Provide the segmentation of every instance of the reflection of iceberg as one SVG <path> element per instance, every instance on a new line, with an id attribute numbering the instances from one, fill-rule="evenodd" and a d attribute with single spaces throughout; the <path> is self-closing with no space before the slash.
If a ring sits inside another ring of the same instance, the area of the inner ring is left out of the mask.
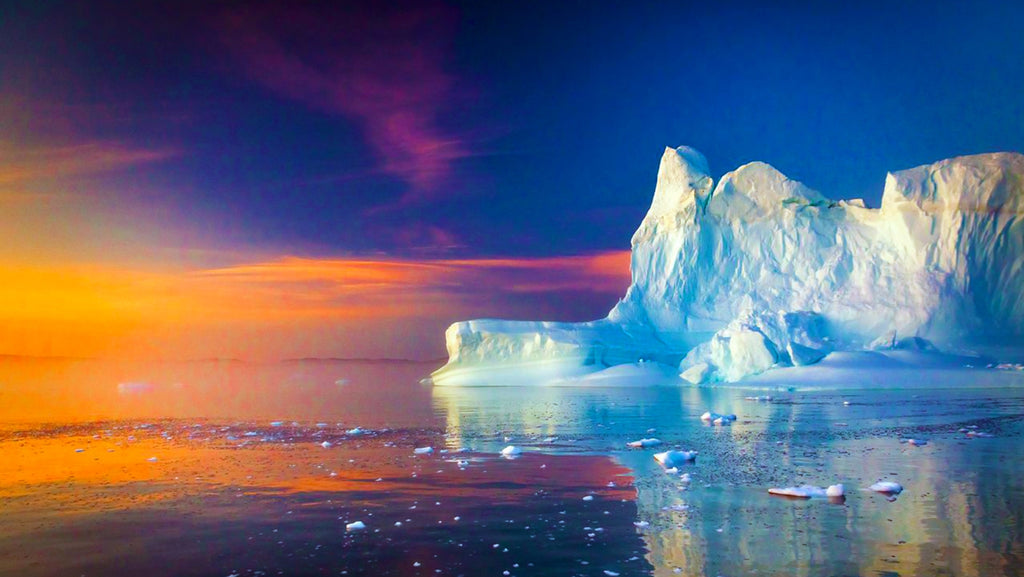
<path id="1" fill-rule="evenodd" d="M 513 374 L 541 377 L 587 371 L 650 359 L 676 366 L 693 382 L 734 381 L 779 365 L 812 365 L 834 350 L 914 348 L 976 346 L 984 338 L 1020 337 L 1024 326 L 1024 155 L 1005 153 L 961 157 L 888 175 L 880 209 L 869 209 L 860 201 L 832 201 L 763 163 L 751 163 L 725 175 L 714 188 L 705 157 L 690 147 L 665 150 L 651 207 L 632 240 L 632 287 L 606 318 L 585 324 L 480 320 L 455 323 L 445 332 L 450 362 L 434 375 L 437 384 L 453 384 L 511 363 L 521 365 Z"/>

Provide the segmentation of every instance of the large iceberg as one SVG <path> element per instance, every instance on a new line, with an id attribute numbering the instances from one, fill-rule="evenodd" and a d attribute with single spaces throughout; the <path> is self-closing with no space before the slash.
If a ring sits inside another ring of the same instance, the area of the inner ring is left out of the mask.
<path id="1" fill-rule="evenodd" d="M 880 209 L 867 208 L 862 200 L 833 201 L 761 162 L 750 163 L 724 175 L 715 186 L 705 156 L 690 147 L 680 147 L 663 153 L 652 205 L 632 239 L 631 287 L 605 319 L 585 323 L 479 320 L 454 323 L 445 333 L 450 362 L 434 374 L 435 384 L 456 383 L 462 374 L 514 367 L 513 374 L 588 372 L 619 364 L 650 361 L 676 365 L 684 378 L 693 382 L 735 381 L 774 367 L 813 364 L 831 352 L 899 348 L 958 350 L 991 342 L 1019 342 L 1024 332 L 1024 155 L 999 153 L 960 157 L 887 175 Z"/>

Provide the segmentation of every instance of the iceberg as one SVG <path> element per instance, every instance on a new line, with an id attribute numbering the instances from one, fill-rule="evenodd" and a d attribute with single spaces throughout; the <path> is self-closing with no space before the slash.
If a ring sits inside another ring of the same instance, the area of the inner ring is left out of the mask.
<path id="1" fill-rule="evenodd" d="M 454 323 L 445 333 L 449 362 L 432 376 L 435 385 L 456 385 L 482 372 L 526 379 L 583 375 L 618 365 L 653 361 L 676 367 L 683 380 L 696 384 L 737 381 L 780 367 L 814 365 L 835 351 L 914 351 L 921 352 L 978 350 L 987 343 L 1020 343 L 1024 334 L 1024 154 L 996 153 L 959 157 L 887 175 L 880 208 L 867 208 L 862 200 L 832 200 L 759 161 L 727 173 L 715 184 L 703 154 L 686 146 L 664 151 L 651 206 L 631 240 L 631 287 L 604 319 L 581 323 L 481 319 Z"/>

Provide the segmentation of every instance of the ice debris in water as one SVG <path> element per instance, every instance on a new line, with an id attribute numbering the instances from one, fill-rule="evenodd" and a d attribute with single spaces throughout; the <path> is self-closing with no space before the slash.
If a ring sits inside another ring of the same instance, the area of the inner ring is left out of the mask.
<path id="1" fill-rule="evenodd" d="M 361 521 L 357 521 L 350 523 L 346 524 L 346 531 L 355 531 L 362 530 L 366 528 L 365 524 Z"/>
<path id="2" fill-rule="evenodd" d="M 503 457 L 509 458 L 518 456 L 522 454 L 522 450 L 518 447 L 513 445 L 509 445 L 502 449 L 500 453 Z"/>
<path id="3" fill-rule="evenodd" d="M 765 395 L 763 396 L 749 396 L 745 397 L 745 400 L 751 401 L 764 402 L 771 401 L 772 397 L 769 395 Z"/>
<path id="4" fill-rule="evenodd" d="M 363 434 L 366 432 L 364 430 L 359 427 L 354 428 L 347 431 L 347 434 L 352 435 L 358 435 Z"/>
<path id="5" fill-rule="evenodd" d="M 321 446 L 325 449 L 331 448 L 334 445 L 328 441 L 323 441 L 321 444 Z"/>
<path id="6" fill-rule="evenodd" d="M 771 488 L 767 491 L 772 495 L 801 498 L 824 498 L 822 497 L 837 498 L 845 496 L 844 486 L 841 484 L 832 485 L 824 489 L 817 486 L 804 484 L 799 486 L 782 488 Z"/>
<path id="7" fill-rule="evenodd" d="M 427 447 L 423 447 L 415 448 L 414 450 L 414 454 L 429 454 L 433 453 L 434 449 L 432 447 L 428 446 Z"/>
<path id="8" fill-rule="evenodd" d="M 909 438 L 906 441 L 907 444 L 913 446 L 924 446 L 928 444 L 927 440 Z"/>
<path id="9" fill-rule="evenodd" d="M 701 415 L 701 420 L 705 422 L 709 422 L 716 425 L 729 425 L 737 419 L 736 414 L 719 414 L 708 411 Z"/>
<path id="10" fill-rule="evenodd" d="M 594 496 L 592 495 L 587 495 L 582 498 L 583 501 L 592 501 L 594 500 Z"/>
<path id="11" fill-rule="evenodd" d="M 627 443 L 627 446 L 633 448 L 645 448 L 657 446 L 662 444 L 662 441 L 656 438 L 645 438 Z"/>
<path id="12" fill-rule="evenodd" d="M 888 494 L 900 494 L 903 490 L 903 486 L 898 483 L 890 481 L 879 481 L 870 486 L 869 489 L 876 492 Z"/>
<path id="13" fill-rule="evenodd" d="M 667 468 L 673 468 L 691 461 L 695 461 L 698 455 L 698 451 L 665 451 L 667 452 L 658 453 L 653 456 L 655 460 Z"/>

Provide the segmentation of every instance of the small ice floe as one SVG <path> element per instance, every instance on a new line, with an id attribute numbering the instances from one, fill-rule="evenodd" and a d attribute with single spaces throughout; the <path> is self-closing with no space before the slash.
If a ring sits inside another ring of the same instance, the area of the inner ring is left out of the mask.
<path id="1" fill-rule="evenodd" d="M 428 446 L 426 447 L 420 447 L 414 449 L 413 453 L 417 455 L 424 454 L 432 454 L 434 451 L 433 447 Z"/>
<path id="2" fill-rule="evenodd" d="M 966 431 L 966 436 L 970 438 L 991 438 L 995 436 L 991 434 L 986 432 L 971 430 Z"/>
<path id="3" fill-rule="evenodd" d="M 896 482 L 888 481 L 879 481 L 868 487 L 872 491 L 890 495 L 899 495 L 904 489 L 902 485 Z"/>
<path id="4" fill-rule="evenodd" d="M 355 531 L 364 530 L 367 526 L 361 521 L 357 521 L 350 523 L 346 524 L 346 531 L 350 532 Z"/>
<path id="5" fill-rule="evenodd" d="M 74 452 L 79 453 L 83 452 L 86 450 L 83 448 L 78 448 L 74 450 Z"/>
<path id="6" fill-rule="evenodd" d="M 551 436 L 550 436 L 543 439 L 542 442 L 547 443 L 554 443 L 557 439 L 557 437 Z"/>
<path id="7" fill-rule="evenodd" d="M 320 444 L 324 449 L 328 449 L 332 447 L 334 445 L 328 441 L 324 441 Z"/>
<path id="8" fill-rule="evenodd" d="M 639 440 L 630 442 L 627 443 L 627 446 L 633 448 L 645 448 L 657 446 L 661 445 L 662 441 L 656 438 L 644 438 Z"/>
<path id="9" fill-rule="evenodd" d="M 696 460 L 698 453 L 697 451 L 668 451 L 654 454 L 654 459 L 666 468 L 674 468 L 687 462 L 691 462 Z"/>
<path id="10" fill-rule="evenodd" d="M 637 521 L 632 524 L 638 528 L 646 528 L 650 526 L 650 523 L 646 521 Z"/>
<path id="11" fill-rule="evenodd" d="M 621 574 L 620 573 L 609 570 L 604 570 L 603 572 L 605 576 L 612 577 L 617 577 Z"/>
<path id="12" fill-rule="evenodd" d="M 587 495 L 582 498 L 583 501 L 592 501 L 594 500 L 594 496 L 592 495 Z"/>
<path id="13" fill-rule="evenodd" d="M 809 499 L 812 498 L 826 498 L 838 499 L 845 497 L 845 490 L 843 484 L 835 484 L 823 489 L 817 486 L 804 484 L 799 486 L 783 488 L 770 488 L 767 492 L 771 495 L 795 498 Z"/>
<path id="14" fill-rule="evenodd" d="M 359 427 L 355 427 L 355 428 L 347 430 L 346 433 L 349 435 L 360 435 L 365 433 L 365 430 L 364 430 Z"/>
<path id="15" fill-rule="evenodd" d="M 154 456 L 147 459 L 148 462 L 157 462 L 158 460 L 158 458 Z"/>
<path id="16" fill-rule="evenodd" d="M 683 473 L 680 477 L 680 481 L 684 483 L 690 483 L 692 479 L 690 474 L 688 473 Z"/>
<path id="17" fill-rule="evenodd" d="M 318 428 L 325 428 L 329 426 L 329 423 L 319 422 L 314 425 Z"/>
<path id="18" fill-rule="evenodd" d="M 284 421 L 272 421 L 270 424 L 270 426 L 275 427 L 280 427 L 284 425 Z"/>
<path id="19" fill-rule="evenodd" d="M 722 414 L 714 413 L 709 411 L 700 416 L 702 421 L 716 425 L 729 425 L 737 419 L 736 414 Z"/>
<path id="20" fill-rule="evenodd" d="M 765 395 L 761 396 L 749 396 L 745 397 L 745 400 L 749 401 L 764 402 L 772 401 L 772 397 L 769 395 Z"/>
<path id="21" fill-rule="evenodd" d="M 514 458 L 520 456 L 522 453 L 522 449 L 518 447 L 513 445 L 509 445 L 502 449 L 500 453 L 502 457 L 507 458 Z"/>
<path id="22" fill-rule="evenodd" d="M 851 405 L 850 401 L 848 401 L 844 400 L 843 403 L 844 406 L 849 406 Z"/>
<path id="23" fill-rule="evenodd" d="M 920 439 L 909 438 L 905 441 L 908 445 L 915 446 L 926 446 L 928 443 L 928 441 Z"/>

